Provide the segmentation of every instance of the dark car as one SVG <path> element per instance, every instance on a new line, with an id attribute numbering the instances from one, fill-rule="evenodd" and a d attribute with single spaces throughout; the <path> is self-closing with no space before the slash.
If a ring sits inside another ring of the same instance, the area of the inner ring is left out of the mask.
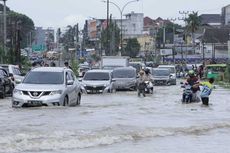
<path id="1" fill-rule="evenodd" d="M 4 98 L 6 95 L 7 94 L 12 94 L 13 88 L 11 80 L 9 75 L 5 69 L 0 67 L 0 98 Z"/>
<path id="2" fill-rule="evenodd" d="M 159 68 L 154 68 L 152 73 L 154 82 L 154 85 L 170 85 L 170 71 L 169 69 Z"/>
<path id="3" fill-rule="evenodd" d="M 114 82 L 113 85 L 116 90 L 136 90 L 136 79 L 137 75 L 136 74 L 136 69 L 132 67 L 125 67 L 121 68 L 117 68 L 113 70 L 112 75 L 112 81 Z"/>

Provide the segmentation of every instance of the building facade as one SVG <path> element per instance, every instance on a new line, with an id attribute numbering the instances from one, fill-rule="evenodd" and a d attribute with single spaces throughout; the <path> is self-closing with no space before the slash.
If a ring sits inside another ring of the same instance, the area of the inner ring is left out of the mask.
<path id="1" fill-rule="evenodd" d="M 222 25 L 230 25 L 230 4 L 222 8 Z"/>
<path id="2" fill-rule="evenodd" d="M 55 47 L 54 44 L 54 38 L 55 34 L 54 29 L 50 28 L 44 29 L 41 27 L 36 27 L 35 31 L 35 35 L 34 40 L 32 44 L 32 50 L 35 51 L 42 51 L 51 50 Z"/>
<path id="3" fill-rule="evenodd" d="M 115 21 L 117 24 L 120 30 L 121 29 L 121 25 L 122 27 L 122 31 L 123 39 L 134 38 L 136 38 L 142 35 L 143 31 L 143 29 L 144 23 L 143 25 L 144 14 L 142 13 L 136 13 L 132 12 L 130 13 L 125 15 L 125 19 L 122 20 L 122 25 L 121 24 L 121 20 L 115 20 Z"/>

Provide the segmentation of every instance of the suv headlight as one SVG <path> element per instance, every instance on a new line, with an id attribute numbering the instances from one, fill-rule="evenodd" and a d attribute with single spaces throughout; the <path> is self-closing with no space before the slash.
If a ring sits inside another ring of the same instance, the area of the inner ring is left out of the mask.
<path id="1" fill-rule="evenodd" d="M 23 81 L 21 79 L 15 79 L 16 84 L 19 84 Z"/>
<path id="2" fill-rule="evenodd" d="M 109 86 L 109 84 L 104 84 L 104 88 L 105 87 Z"/>
<path id="3" fill-rule="evenodd" d="M 13 94 L 17 94 L 22 95 L 23 93 L 21 90 L 15 89 L 13 90 Z"/>
<path id="4" fill-rule="evenodd" d="M 168 78 L 173 79 L 177 78 L 173 75 L 172 75 Z"/>
<path id="5" fill-rule="evenodd" d="M 62 94 L 62 90 L 56 90 L 54 91 L 53 91 L 49 94 L 51 95 Z"/>

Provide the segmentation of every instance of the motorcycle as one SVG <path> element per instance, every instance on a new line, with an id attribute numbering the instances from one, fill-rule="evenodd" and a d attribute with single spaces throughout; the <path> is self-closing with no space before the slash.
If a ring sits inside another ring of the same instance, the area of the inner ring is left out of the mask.
<path id="1" fill-rule="evenodd" d="M 184 88 L 182 98 L 182 103 L 189 103 L 196 102 L 200 102 L 200 98 L 198 96 L 197 92 L 193 92 L 192 87 L 192 86 L 187 83 L 183 84 L 182 82 L 183 85 L 180 87 Z"/>
<path id="2" fill-rule="evenodd" d="M 145 86 L 146 84 L 144 91 L 145 89 L 145 93 L 152 94 L 153 94 L 153 85 L 151 81 L 145 81 Z"/>

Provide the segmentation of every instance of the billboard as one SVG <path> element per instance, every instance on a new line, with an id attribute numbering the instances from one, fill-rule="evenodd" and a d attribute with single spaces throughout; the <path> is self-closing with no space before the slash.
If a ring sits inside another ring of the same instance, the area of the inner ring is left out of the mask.
<path id="1" fill-rule="evenodd" d="M 164 56 L 167 55 L 172 55 L 173 53 L 172 49 L 160 49 L 160 55 Z"/>

